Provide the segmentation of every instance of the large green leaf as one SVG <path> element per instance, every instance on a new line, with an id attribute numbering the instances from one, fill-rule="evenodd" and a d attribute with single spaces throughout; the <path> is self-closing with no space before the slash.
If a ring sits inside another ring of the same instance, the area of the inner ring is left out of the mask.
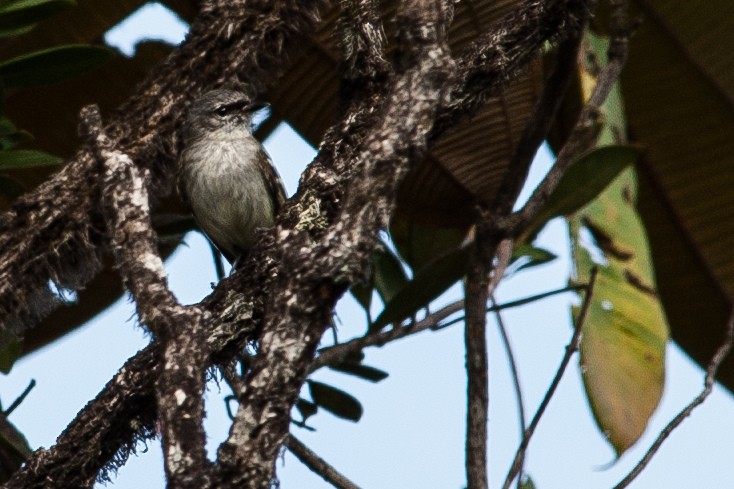
<path id="1" fill-rule="evenodd" d="M 87 72 L 102 65 L 115 55 L 115 51 L 107 47 L 84 45 L 66 45 L 33 52 L 0 62 L 0 77 L 5 87 L 34 87 L 58 82 Z"/>

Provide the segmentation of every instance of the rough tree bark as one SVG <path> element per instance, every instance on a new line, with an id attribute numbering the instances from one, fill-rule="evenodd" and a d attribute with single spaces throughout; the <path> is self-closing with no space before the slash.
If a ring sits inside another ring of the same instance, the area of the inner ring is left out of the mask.
<path id="1" fill-rule="evenodd" d="M 273 477 L 274 460 L 287 433 L 290 409 L 312 361 L 319 340 L 337 298 L 365 273 L 368 260 L 377 246 L 376 234 L 385 226 L 393 208 L 396 188 L 409 168 L 448 127 L 475 112 L 487 97 L 498 92 L 544 45 L 578 29 L 591 0 L 524 1 L 518 10 L 457 57 L 455 65 L 445 46 L 446 24 L 451 16 L 451 3 L 438 0 L 406 0 L 401 7 L 398 57 L 392 67 L 381 58 L 381 49 L 366 32 L 364 48 L 355 49 L 347 73 L 363 73 L 369 84 L 352 83 L 342 119 L 325 136 L 319 154 L 305 174 L 298 193 L 280 214 L 277 227 L 262 236 L 244 267 L 226 279 L 198 307 L 210 320 L 202 352 L 210 352 L 205 364 L 225 363 L 247 342 L 257 339 L 258 349 L 244 392 L 237 392 L 241 404 L 228 441 L 222 445 L 213 475 L 216 486 L 268 487 Z M 288 0 L 254 2 L 213 0 L 205 2 L 187 40 L 157 69 L 103 130 L 110 152 L 127 157 L 140 172 L 150 171 L 149 194 L 170 188 L 171 168 L 178 150 L 178 132 L 182 115 L 195 95 L 205 89 L 235 81 L 254 94 L 279 70 L 286 47 L 316 23 L 319 2 Z M 20 199 L 11 211 L 0 217 L 0 277 L 22 277 L 16 281 L 0 280 L 0 318 L 5 326 L 34 320 L 36 304 L 45 300 L 49 278 L 64 287 L 80 288 L 97 269 L 99 254 L 111 247 L 108 233 L 116 227 L 97 208 L 103 196 L 99 148 L 88 142 L 55 178 Z M 50 450 L 39 450 L 4 488 L 89 487 L 108 468 L 123 464 L 136 441 L 152 436 L 156 419 L 172 419 L 164 401 L 168 387 L 157 390 L 162 413 L 157 413 L 156 386 L 166 345 L 157 340 L 133 358 L 71 424 Z M 155 317 L 140 316 L 155 332 Z M 358 27 L 352 26 L 354 40 L 362 40 Z M 201 450 L 196 442 L 185 454 Z"/>

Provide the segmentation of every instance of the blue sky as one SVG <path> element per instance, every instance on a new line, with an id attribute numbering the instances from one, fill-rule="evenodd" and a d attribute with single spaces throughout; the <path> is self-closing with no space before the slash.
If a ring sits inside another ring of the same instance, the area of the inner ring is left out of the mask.
<path id="1" fill-rule="evenodd" d="M 303 441 L 363 488 L 464 488 L 463 459 L 465 404 L 464 354 L 461 324 L 436 332 L 427 332 L 382 348 L 367 349 L 365 363 L 389 372 L 389 378 L 377 385 L 324 369 L 314 377 L 355 395 L 364 406 L 364 418 L 356 425 L 322 412 L 309 421 L 318 431 L 294 430 Z M 148 340 L 134 321 L 132 304 L 125 298 L 88 324 L 54 344 L 21 360 L 2 384 L 0 395 L 5 406 L 34 378 L 38 386 L 10 418 L 28 438 L 33 447 L 50 446 L 60 431 L 131 355 L 146 344 Z M 526 467 L 539 489 L 574 487 L 603 488 L 612 486 L 633 467 L 657 433 L 702 388 L 703 372 L 674 346 L 668 347 L 667 378 L 663 400 L 642 440 L 609 469 L 614 454 L 596 427 L 587 405 L 575 357 L 531 444 Z M 717 386 L 711 398 L 677 429 L 632 488 L 680 488 L 729 486 L 734 484 L 734 467 L 730 459 L 734 449 L 734 404 L 728 392 Z M 569 306 L 572 297 L 567 294 L 504 313 L 518 362 L 527 412 L 531 415 L 544 394 L 570 339 Z M 494 321 L 489 322 L 490 385 L 490 486 L 501 485 L 519 440 L 516 409 L 507 362 Z M 540 243 L 561 256 L 554 262 L 504 281 L 497 294 L 500 303 L 565 285 L 570 267 L 564 222 L 555 221 L 540 235 Z M 208 247 L 202 236 L 192 232 L 167 264 L 171 287 L 183 303 L 197 302 L 211 290 L 210 284 L 216 281 Z M 153 38 L 178 43 L 185 33 L 185 26 L 154 5 L 119 29 L 109 33 L 107 40 L 129 54 L 136 38 Z M 281 125 L 265 144 L 292 194 L 300 174 L 315 153 L 291 129 Z M 155 439 L 119 472 L 111 488 L 163 488 L 160 443 Z M 314 489 L 330 487 L 287 453 L 277 465 L 282 488 Z M 212 384 L 207 395 L 209 446 L 211 454 L 227 434 L 228 423 L 222 398 L 227 395 Z M 340 341 L 364 331 L 363 313 L 348 297 L 338 305 Z M 536 160 L 528 189 L 540 179 L 551 163 L 546 152 Z M 459 297 L 457 286 L 440 300 L 446 303 Z"/>

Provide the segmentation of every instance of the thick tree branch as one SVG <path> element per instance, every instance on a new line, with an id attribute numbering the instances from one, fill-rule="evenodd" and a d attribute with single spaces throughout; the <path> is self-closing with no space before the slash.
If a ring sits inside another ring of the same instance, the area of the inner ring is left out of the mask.
<path id="1" fill-rule="evenodd" d="M 526 0 L 498 23 L 497 27 L 479 37 L 458 59 L 456 82 L 451 91 L 450 102 L 439 108 L 431 139 L 435 139 L 458 121 L 475 114 L 488 98 L 497 94 L 513 79 L 519 74 L 524 66 L 539 53 L 547 42 L 554 42 L 580 30 L 597 0 Z"/>
<path id="2" fill-rule="evenodd" d="M 235 84 L 254 95 L 283 65 L 285 51 L 299 35 L 310 30 L 318 20 L 320 1 L 284 0 L 269 2 L 251 2 L 244 0 L 204 0 L 199 18 L 191 25 L 189 37 L 159 65 L 104 129 L 114 146 L 133 160 L 135 164 L 152 172 L 156 195 L 170 190 L 170 175 L 178 149 L 178 132 L 189 104 L 203 90 L 226 84 Z M 81 289 L 99 269 L 98 252 L 104 242 L 100 230 L 105 229 L 97 205 L 99 199 L 98 172 L 90 146 L 82 146 L 75 156 L 50 180 L 17 200 L 11 209 L 0 218 L 0 327 L 18 327 L 33 323 L 52 308 L 49 279 L 62 288 Z"/>
<path id="3" fill-rule="evenodd" d="M 415 158 L 426 150 L 426 135 L 431 127 L 436 106 L 443 96 L 443 87 L 449 75 L 451 64 L 445 40 L 445 6 L 440 2 L 407 1 L 398 20 L 401 34 L 398 44 L 403 51 L 398 58 L 398 74 L 392 84 L 382 120 L 365 141 L 355 162 L 355 170 L 340 217 L 315 241 L 304 230 L 288 230 L 278 227 L 280 263 L 289 270 L 276 278 L 274 299 L 268 304 L 268 315 L 260 342 L 260 351 L 253 361 L 244 391 L 238 392 L 239 409 L 228 439 L 220 448 L 218 462 L 221 472 L 218 481 L 224 487 L 268 488 L 274 475 L 274 460 L 288 432 L 289 413 L 304 380 L 334 303 L 344 290 L 344 283 L 351 283 L 364 273 L 370 256 L 377 245 L 377 232 L 385 227 L 395 202 L 395 190 Z"/>
<path id="4" fill-rule="evenodd" d="M 197 91 L 237 77 L 256 76 L 247 82 L 256 87 L 280 66 L 276 59 L 293 38 L 314 23 L 318 3 L 295 1 L 263 2 L 242 7 L 240 2 L 209 1 L 185 44 L 145 83 L 137 96 L 106 129 L 115 145 L 143 167 L 156 162 L 151 174 L 157 186 L 167 174 L 177 145 L 176 128 L 186 107 Z M 323 234 L 345 206 L 342 183 L 353 178 L 352 173 L 337 170 L 360 167 L 354 152 L 365 144 L 349 145 L 368 136 L 377 116 L 366 121 L 360 129 L 355 108 L 325 138 L 319 156 L 304 175 L 298 196 L 281 217 L 280 230 L 264 234 L 246 267 L 224 280 L 201 305 L 215 319 L 206 341 L 211 352 L 210 362 L 225 362 L 260 328 L 267 298 L 276 295 L 277 266 L 289 266 L 282 262 L 288 254 L 277 252 L 276 238 L 282 241 L 303 239 L 302 244 L 312 244 L 288 229 L 315 229 Z M 13 292 L 0 288 L 0 318 L 14 317 L 29 297 L 45 287 L 50 277 L 63 285 L 76 288 L 83 285 L 88 277 L 62 271 L 61 261 L 45 263 L 51 249 L 61 252 L 86 271 L 94 262 L 104 226 L 97 208 L 99 172 L 86 146 L 53 180 L 21 199 L 12 211 L 0 217 L 0 276 L 32 277 Z M 77 487 L 89 485 L 104 466 L 122 464 L 138 440 L 151 436 L 156 419 L 154 385 L 161 373 L 157 362 L 162 348 L 155 343 L 134 357 L 78 416 L 49 451 L 38 451 L 6 487 Z M 334 290 L 315 287 L 311 290 L 327 291 L 325 302 L 333 300 L 362 271 L 359 259 L 322 269 L 322 273 L 343 279 Z M 482 71 L 485 83 L 476 90 L 496 89 L 508 78 L 507 73 L 518 73 L 524 62 L 510 57 L 500 62 L 507 64 L 508 69 Z M 443 124 L 470 113 L 473 104 L 453 105 L 444 100 L 440 104 Z M 568 23 L 550 22 L 534 49 L 535 53 L 544 40 L 557 38 Z M 506 43 L 525 43 L 525 37 L 505 37 L 506 25 L 499 25 L 493 35 Z M 573 17 L 582 2 L 553 2 L 553 6 Z M 376 107 L 378 117 L 389 105 L 384 97 L 374 97 L 363 106 Z M 367 205 L 355 224 L 361 226 L 376 208 Z M 388 188 L 370 189 L 370 197 L 355 203 L 369 203 L 374 192 L 392 192 L 392 183 Z M 360 139 L 346 139 L 352 127 L 359 127 Z M 375 132 L 379 145 L 395 142 Z M 380 220 L 390 211 L 390 206 L 377 210 Z M 537 2 L 531 0 L 517 7 L 520 12 Z M 209 24 L 216 27 L 207 34 L 202 26 Z M 380 168 L 392 167 L 387 161 L 380 161 Z M 428 140 L 433 140 L 438 133 L 434 127 Z M 344 243 L 334 239 L 335 250 Z M 403 140 L 394 149 L 403 150 Z M 413 111 L 402 116 L 413 118 Z M 151 122 L 141 121 L 148 114 Z M 180 75 L 183 84 L 175 84 Z M 199 53 L 209 53 L 204 60 Z"/>
<path id="5" fill-rule="evenodd" d="M 483 223 L 477 226 L 475 244 L 465 283 L 465 325 L 464 334 L 466 353 L 467 387 L 467 421 L 465 442 L 467 485 L 468 489 L 483 489 L 488 487 L 487 468 L 487 427 L 489 402 L 488 379 L 488 363 L 486 329 L 486 313 L 488 299 L 500 281 L 512 253 L 512 242 L 504 240 L 485 224 L 489 221 L 488 216 L 482 216 Z M 492 263 L 497 254 L 497 264 Z M 495 274 L 490 278 L 492 270 Z"/>
<path id="6" fill-rule="evenodd" d="M 138 169 L 127 155 L 115 149 L 101 127 L 101 119 L 96 105 L 82 109 L 82 124 L 92 144 L 96 158 L 103 166 L 103 182 L 104 212 L 118 265 L 126 285 L 135 299 L 139 319 L 164 343 L 162 372 L 157 384 L 157 396 L 168 488 L 205 489 L 209 487 L 210 471 L 205 449 L 206 438 L 203 427 L 204 409 L 203 397 L 207 354 L 205 339 L 205 315 L 198 307 L 182 307 L 168 288 L 164 265 L 157 251 L 156 236 L 151 223 L 145 171 Z"/>

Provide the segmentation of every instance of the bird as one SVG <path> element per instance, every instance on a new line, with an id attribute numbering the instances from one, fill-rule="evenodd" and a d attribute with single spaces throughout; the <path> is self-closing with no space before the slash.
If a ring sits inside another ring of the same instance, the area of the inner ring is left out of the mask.
<path id="1" fill-rule="evenodd" d="M 252 132 L 252 113 L 266 106 L 249 98 L 245 93 L 230 89 L 215 89 L 202 94 L 191 104 L 182 131 L 182 148 L 178 164 L 178 189 L 182 198 L 190 207 L 198 226 L 235 269 L 254 243 L 257 229 L 271 227 L 286 198 L 284 186 L 270 158 Z"/>

